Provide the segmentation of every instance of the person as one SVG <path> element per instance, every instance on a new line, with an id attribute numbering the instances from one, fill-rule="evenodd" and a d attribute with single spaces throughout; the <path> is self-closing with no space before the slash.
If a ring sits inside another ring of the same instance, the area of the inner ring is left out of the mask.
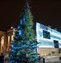
<path id="1" fill-rule="evenodd" d="M 4 55 L 5 54 L 1 53 L 0 58 L 0 63 L 4 63 Z"/>

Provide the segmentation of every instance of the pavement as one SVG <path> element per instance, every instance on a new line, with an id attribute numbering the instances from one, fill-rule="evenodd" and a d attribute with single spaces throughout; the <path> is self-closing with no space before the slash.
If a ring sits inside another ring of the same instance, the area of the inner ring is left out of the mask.
<path id="1" fill-rule="evenodd" d="M 54 61 L 50 62 L 52 61 L 46 62 L 44 63 L 61 63 L 61 59 L 60 61 Z"/>
<path id="2" fill-rule="evenodd" d="M 60 61 L 59 56 L 48 56 L 44 57 L 45 61 L 44 63 L 61 63 L 61 59 Z M 43 63 L 43 57 L 41 60 L 41 63 Z"/>

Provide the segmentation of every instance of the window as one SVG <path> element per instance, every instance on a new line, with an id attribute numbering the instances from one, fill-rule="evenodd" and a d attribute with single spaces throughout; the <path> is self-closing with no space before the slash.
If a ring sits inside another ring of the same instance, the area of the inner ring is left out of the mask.
<path id="1" fill-rule="evenodd" d="M 43 37 L 49 39 L 50 39 L 50 32 L 43 30 Z"/>
<path id="2" fill-rule="evenodd" d="M 59 48 L 59 44 L 57 40 L 54 40 L 54 46 L 55 48 Z"/>

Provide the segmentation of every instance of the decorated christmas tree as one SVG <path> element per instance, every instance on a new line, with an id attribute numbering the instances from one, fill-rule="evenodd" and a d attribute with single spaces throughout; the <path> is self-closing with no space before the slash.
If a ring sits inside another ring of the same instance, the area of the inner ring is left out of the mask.
<path id="1" fill-rule="evenodd" d="M 39 59 L 39 56 L 37 52 L 37 45 L 36 36 L 35 32 L 33 28 L 33 17 L 30 11 L 30 8 L 27 0 L 26 1 L 26 2 L 22 13 L 20 22 L 17 30 L 19 31 L 15 32 L 15 36 L 13 41 L 12 41 L 9 55 L 9 59 L 10 61 L 8 62 L 13 63 L 38 63 Z"/>

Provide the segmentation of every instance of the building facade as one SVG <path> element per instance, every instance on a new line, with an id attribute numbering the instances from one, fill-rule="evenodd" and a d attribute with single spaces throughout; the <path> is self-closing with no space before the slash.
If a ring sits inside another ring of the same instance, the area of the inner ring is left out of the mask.
<path id="1" fill-rule="evenodd" d="M 15 28 L 10 27 L 12 28 L 6 32 L 0 31 L 0 53 L 8 53 L 10 48 L 11 43 L 13 39 L 15 32 L 14 34 Z"/>
<path id="2" fill-rule="evenodd" d="M 36 34 L 37 40 L 39 44 L 37 45 L 38 47 L 38 51 L 41 56 L 51 55 L 55 54 L 53 55 L 58 55 L 59 54 L 59 50 L 61 47 L 61 33 L 56 30 L 44 25 L 37 22 L 36 23 Z"/>

